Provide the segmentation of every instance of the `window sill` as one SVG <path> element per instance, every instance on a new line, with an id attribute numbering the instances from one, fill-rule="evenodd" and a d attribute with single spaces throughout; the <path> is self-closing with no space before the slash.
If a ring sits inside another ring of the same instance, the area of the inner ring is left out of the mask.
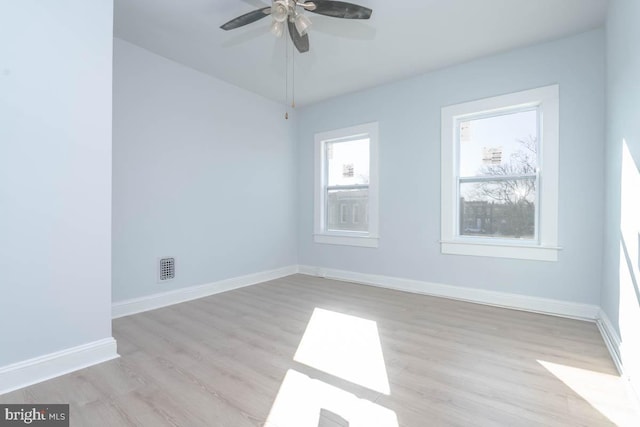
<path id="1" fill-rule="evenodd" d="M 371 236 L 365 235 L 330 234 L 326 233 L 314 234 L 314 242 L 316 243 L 338 245 L 355 246 L 360 247 L 377 248 L 379 238 Z"/>
<path id="2" fill-rule="evenodd" d="M 560 247 L 539 245 L 505 244 L 501 243 L 479 242 L 441 241 L 441 252 L 445 254 L 477 256 L 519 259 L 545 261 L 557 261 L 558 257 L 558 253 L 561 249 Z"/>

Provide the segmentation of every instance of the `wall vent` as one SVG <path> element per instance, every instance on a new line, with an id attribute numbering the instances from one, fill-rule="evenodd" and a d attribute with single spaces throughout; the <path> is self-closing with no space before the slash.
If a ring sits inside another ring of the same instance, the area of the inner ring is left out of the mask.
<path id="1" fill-rule="evenodd" d="M 166 281 L 171 280 L 175 278 L 175 258 L 171 257 L 165 257 L 159 259 L 159 281 Z"/>

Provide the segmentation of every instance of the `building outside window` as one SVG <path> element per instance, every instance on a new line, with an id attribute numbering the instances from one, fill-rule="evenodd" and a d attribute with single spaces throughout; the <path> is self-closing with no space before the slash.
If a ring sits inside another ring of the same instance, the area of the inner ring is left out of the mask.
<path id="1" fill-rule="evenodd" d="M 337 197 L 332 200 L 330 195 L 329 205 L 339 203 L 340 209 L 340 224 L 348 224 L 348 207 L 346 203 L 342 203 L 346 200 L 342 199 L 338 199 Z M 335 225 L 336 221 L 329 215 L 329 224 L 333 225 L 332 229 L 339 229 L 342 227 Z M 366 195 L 358 198 L 360 203 L 366 203 Z M 349 226 L 345 226 L 344 229 L 349 229 Z"/>

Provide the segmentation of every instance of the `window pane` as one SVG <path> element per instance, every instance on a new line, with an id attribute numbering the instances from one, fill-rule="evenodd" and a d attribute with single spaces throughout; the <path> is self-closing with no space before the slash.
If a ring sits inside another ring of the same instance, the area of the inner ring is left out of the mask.
<path id="1" fill-rule="evenodd" d="M 330 231 L 368 231 L 368 217 L 357 214 L 354 212 L 366 212 L 368 208 L 368 189 L 359 189 L 355 190 L 328 190 L 327 195 L 327 229 Z"/>
<path id="2" fill-rule="evenodd" d="M 495 175 L 511 175 L 534 174 L 537 167 L 538 125 L 537 110 L 533 110 L 459 122 L 460 177 Z"/>
<path id="3" fill-rule="evenodd" d="M 340 142 L 331 142 L 326 144 L 327 174 L 327 180 L 328 186 L 369 184 L 369 138 L 363 139 Z"/>
<path id="4" fill-rule="evenodd" d="M 468 183 L 460 183 L 460 235 L 504 238 L 533 239 L 535 234 L 535 217 L 536 183 L 535 179 L 510 179 L 512 180 Z"/>

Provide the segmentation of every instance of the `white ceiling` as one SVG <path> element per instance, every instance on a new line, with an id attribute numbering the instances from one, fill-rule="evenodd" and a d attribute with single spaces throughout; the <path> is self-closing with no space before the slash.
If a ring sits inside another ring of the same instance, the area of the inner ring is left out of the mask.
<path id="1" fill-rule="evenodd" d="M 608 0 L 348 0 L 374 10 L 369 21 L 337 19 L 309 13 L 313 25 L 310 34 L 310 52 L 295 55 L 296 103 L 303 105 L 338 95 L 359 90 L 494 53 L 559 38 L 603 26 Z M 115 36 L 171 59 L 274 100 L 284 101 L 285 48 L 283 39 L 277 39 L 268 32 L 270 17 L 234 30 L 224 31 L 218 27 L 232 18 L 268 4 L 265 0 L 115 0 Z"/>

